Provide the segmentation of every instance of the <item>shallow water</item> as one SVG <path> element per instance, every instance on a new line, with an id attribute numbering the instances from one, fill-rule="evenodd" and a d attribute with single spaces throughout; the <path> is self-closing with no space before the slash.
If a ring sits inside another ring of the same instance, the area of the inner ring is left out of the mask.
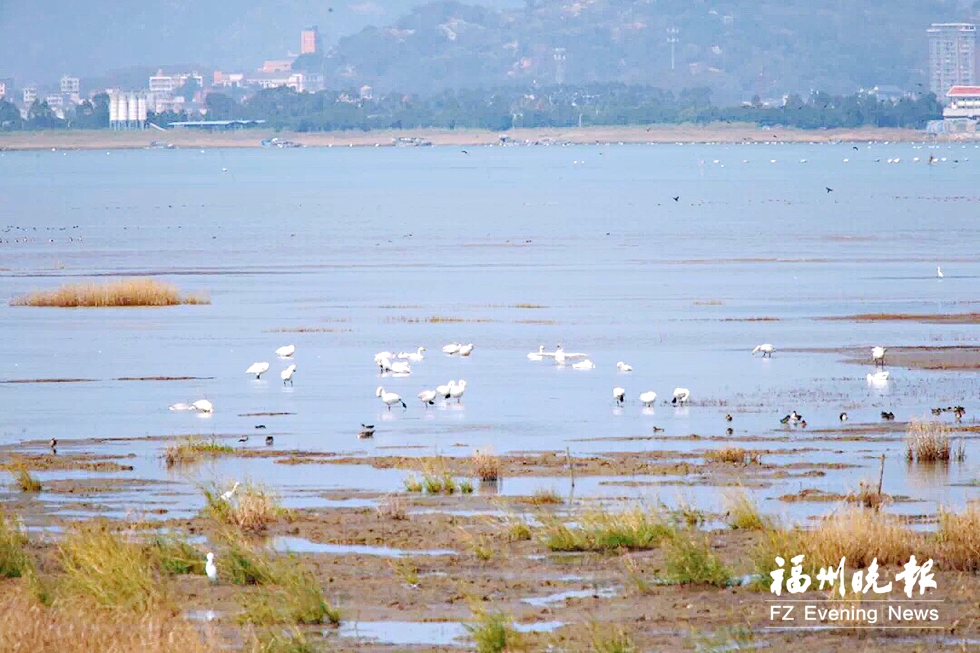
<path id="1" fill-rule="evenodd" d="M 932 405 L 964 404 L 969 422 L 980 408 L 978 374 L 893 369 L 885 389 L 867 386 L 868 366 L 845 363 L 842 355 L 784 350 L 823 347 L 976 344 L 977 326 L 825 321 L 814 318 L 869 312 L 975 312 L 980 266 L 976 182 L 980 151 L 953 146 L 843 145 L 620 146 L 471 149 L 466 157 L 454 148 L 256 150 L 3 153 L 0 167 L 0 381 L 51 378 L 93 379 L 78 383 L 0 383 L 0 445 L 34 440 L 248 433 L 250 449 L 272 433 L 278 448 L 372 453 L 469 455 L 474 447 L 491 445 L 497 452 L 571 448 L 572 453 L 645 449 L 693 452 L 723 446 L 718 442 L 605 441 L 588 438 L 649 435 L 655 425 L 667 436 L 724 434 L 728 411 L 737 435 L 787 435 L 777 418 L 797 408 L 813 428 L 835 428 L 843 408 L 854 423 L 877 422 L 880 410 L 894 410 L 899 420 L 925 415 Z M 877 475 L 877 456 L 886 453 L 885 491 L 925 500 L 893 509 L 933 513 L 938 505 L 960 505 L 980 489 L 959 484 L 978 477 L 980 455 L 938 473 L 906 466 L 901 442 L 833 442 L 795 429 L 789 442 L 743 444 L 748 448 L 816 447 L 822 451 L 772 459 L 859 463 L 820 479 L 785 479 L 758 493 L 767 509 L 800 517 L 827 511 L 827 504 L 780 504 L 768 499 L 808 486 L 841 492 Z M 404 472 L 363 466 L 279 465 L 270 459 L 226 459 L 177 473 L 162 468 L 163 442 L 99 444 L 95 451 L 135 453 L 134 470 L 104 476 L 174 481 L 171 516 L 200 508 L 194 480 L 248 477 L 277 488 L 292 505 L 316 505 L 313 489 L 401 490 Z M 103 275 L 159 274 L 188 291 L 207 290 L 214 304 L 160 309 L 61 310 L 8 307 L 6 300 L 27 291 Z M 677 497 L 717 509 L 718 493 L 712 488 L 618 488 L 579 478 L 575 496 Z M 423 344 L 429 350 L 408 378 L 380 378 L 370 360 L 377 350 L 409 351 Z M 526 352 L 561 341 L 568 350 L 587 352 L 598 368 L 585 372 L 527 360 Z M 452 378 L 468 380 L 464 403 L 422 409 L 414 395 Z M 652 388 L 664 400 L 676 385 L 692 389 L 691 407 L 641 409 L 635 397 Z M 295 386 L 282 386 L 273 349 L 288 342 L 297 344 Z M 567 479 L 505 479 L 502 492 L 519 495 L 543 486 L 568 494 Z M 118 500 L 112 512 L 153 507 L 161 491 L 150 487 Z M 216 404 L 211 416 L 167 411 L 168 405 L 205 397 Z M 401 394 L 410 408 L 385 411 L 373 392 L 378 385 Z M 451 339 L 477 344 L 471 358 L 449 358 L 439 348 Z M 773 360 L 752 359 L 748 350 L 763 341 L 777 345 Z M 259 382 L 243 372 L 256 359 L 273 365 Z M 613 385 L 626 387 L 629 403 L 619 410 L 610 397 Z M 141 376 L 193 376 L 189 381 L 118 381 Z M 360 422 L 377 424 L 374 440 L 356 440 Z M 49 472 L 41 480 L 76 478 L 82 473 Z M 614 371 L 618 359 L 634 365 L 631 375 Z M 935 167 L 911 159 L 947 156 Z M 284 416 L 242 416 L 253 412 L 286 412 Z M 326 331 L 275 333 L 303 327 Z"/>

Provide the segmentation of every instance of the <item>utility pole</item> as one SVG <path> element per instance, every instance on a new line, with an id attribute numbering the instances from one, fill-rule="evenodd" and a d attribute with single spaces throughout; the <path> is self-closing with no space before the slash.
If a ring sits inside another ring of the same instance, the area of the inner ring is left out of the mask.
<path id="1" fill-rule="evenodd" d="M 679 41 L 677 34 L 679 33 L 679 29 L 675 27 L 671 27 L 667 29 L 668 36 L 666 42 L 670 44 L 671 58 L 671 71 L 675 71 L 675 46 Z"/>

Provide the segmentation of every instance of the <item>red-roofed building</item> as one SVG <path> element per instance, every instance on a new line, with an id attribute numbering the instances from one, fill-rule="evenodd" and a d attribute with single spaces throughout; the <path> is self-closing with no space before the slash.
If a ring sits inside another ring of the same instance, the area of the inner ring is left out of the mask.
<path id="1" fill-rule="evenodd" d="M 943 118 L 980 118 L 980 86 L 969 86 L 962 85 L 951 87 L 946 94 L 948 105 L 943 112 Z"/>

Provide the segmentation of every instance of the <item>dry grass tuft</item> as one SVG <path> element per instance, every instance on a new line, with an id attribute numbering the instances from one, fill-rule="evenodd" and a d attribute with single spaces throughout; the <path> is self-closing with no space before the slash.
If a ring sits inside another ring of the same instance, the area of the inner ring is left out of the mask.
<path id="1" fill-rule="evenodd" d="M 219 443 L 216 439 L 197 436 L 182 437 L 175 443 L 168 445 L 163 455 L 166 466 L 171 467 L 176 465 L 197 462 L 203 459 L 234 453 L 233 447 Z"/>
<path id="2" fill-rule="evenodd" d="M 265 530 L 269 524 L 281 521 L 290 521 L 295 518 L 295 513 L 281 505 L 279 497 L 262 486 L 251 482 L 243 483 L 228 501 L 223 499 L 220 490 L 215 486 L 201 488 L 207 501 L 203 514 L 221 523 L 234 526 L 243 531 L 257 532 Z"/>
<path id="3" fill-rule="evenodd" d="M 726 509 L 726 514 L 730 527 L 735 530 L 764 530 L 771 527 L 771 521 L 760 513 L 758 507 L 742 488 L 738 488 L 738 490 L 730 493 L 726 493 L 723 498 Z"/>
<path id="4" fill-rule="evenodd" d="M 870 508 L 877 510 L 888 501 L 888 496 L 869 483 L 861 480 L 857 490 L 847 495 L 846 500 L 852 503 L 855 503 L 866 508 Z"/>
<path id="5" fill-rule="evenodd" d="M 950 428 L 943 423 L 936 421 L 922 421 L 912 419 L 909 424 L 906 434 L 906 457 L 909 462 L 948 462 L 953 459 L 957 459 L 961 461 L 965 458 L 965 448 L 961 445 L 955 452 L 950 437 Z"/>
<path id="6" fill-rule="evenodd" d="M 679 584 L 706 584 L 724 588 L 732 574 L 712 551 L 707 536 L 692 531 L 678 531 L 668 540 L 665 576 L 668 581 Z"/>
<path id="7" fill-rule="evenodd" d="M 904 564 L 914 552 L 921 540 L 897 519 L 884 513 L 856 508 L 848 508 L 834 514 L 822 521 L 816 529 L 807 532 L 805 543 L 811 564 L 822 566 L 839 564 L 841 558 L 846 556 L 848 564 L 860 568 L 867 567 L 876 557 L 880 565 Z"/>
<path id="8" fill-rule="evenodd" d="M 476 618 L 474 622 L 465 626 L 474 642 L 478 653 L 501 653 L 521 650 L 522 644 L 520 635 L 513 626 L 513 621 L 511 617 L 501 612 L 488 612 L 482 609 L 478 609 L 474 611 Z"/>
<path id="9" fill-rule="evenodd" d="M 727 447 L 725 448 L 707 451 L 704 456 L 706 462 L 716 462 L 741 465 L 757 464 L 761 464 L 761 454 L 751 452 L 742 448 L 736 447 Z"/>
<path id="10" fill-rule="evenodd" d="M 552 551 L 613 551 L 619 549 L 635 550 L 655 548 L 675 534 L 675 528 L 662 512 L 637 507 L 621 512 L 592 511 L 579 516 L 576 527 L 571 527 L 559 519 L 554 519 L 545 525 L 542 535 L 543 543 Z"/>
<path id="11" fill-rule="evenodd" d="M 186 304 L 210 304 L 210 299 L 205 295 L 183 294 L 172 284 L 148 278 L 130 278 L 101 283 L 78 283 L 66 284 L 54 290 L 36 291 L 12 300 L 10 305 L 17 306 L 48 307 L 122 307 L 145 306 L 168 306 Z"/>
<path id="12" fill-rule="evenodd" d="M 476 474 L 482 482 L 495 482 L 501 478 L 501 462 L 499 457 L 493 454 L 491 449 L 477 449 L 473 455 L 473 464 Z"/>
<path id="13" fill-rule="evenodd" d="M 531 496 L 520 498 L 520 502 L 536 506 L 555 505 L 564 503 L 564 498 L 556 491 L 552 489 L 540 488 Z"/>
<path id="14" fill-rule="evenodd" d="M 17 485 L 22 492 L 33 493 L 39 493 L 42 489 L 41 483 L 33 476 L 25 465 L 22 464 L 15 467 L 13 472 L 15 479 Z"/>
<path id="15" fill-rule="evenodd" d="M 377 514 L 381 519 L 404 520 L 408 518 L 406 505 L 404 500 L 400 497 L 395 495 L 387 495 L 378 502 L 376 509 Z"/>
<path id="16" fill-rule="evenodd" d="M 962 513 L 940 511 L 938 529 L 936 534 L 937 546 L 936 556 L 943 568 L 974 572 L 980 571 L 980 506 L 971 502 Z"/>
<path id="17" fill-rule="evenodd" d="M 73 605 L 48 608 L 36 603 L 26 582 L 7 583 L 0 595 L 0 650 L 39 653 L 97 653 L 138 651 L 142 653 L 216 653 L 223 648 L 208 634 L 202 635 L 194 625 L 168 611 L 158 611 L 137 616 L 129 613 L 117 613 L 95 612 Z"/>

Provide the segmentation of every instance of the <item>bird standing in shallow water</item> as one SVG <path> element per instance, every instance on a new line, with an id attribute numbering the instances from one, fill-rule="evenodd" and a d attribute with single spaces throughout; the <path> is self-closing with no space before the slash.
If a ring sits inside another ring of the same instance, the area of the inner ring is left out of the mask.
<path id="1" fill-rule="evenodd" d="M 265 445 L 270 446 L 274 444 L 274 440 L 273 436 L 270 435 L 265 438 Z"/>
<path id="2" fill-rule="evenodd" d="M 841 412 L 839 416 L 839 421 L 844 422 L 848 420 L 848 416 L 846 412 Z"/>
<path id="3" fill-rule="evenodd" d="M 624 403 L 625 395 L 625 389 L 620 387 L 615 387 L 613 390 L 613 396 L 616 401 L 618 405 L 622 405 Z"/>
<path id="4" fill-rule="evenodd" d="M 225 501 L 229 501 L 233 496 L 240 485 L 240 483 L 236 481 L 232 489 L 227 491 L 220 496 L 221 500 Z"/>
<path id="5" fill-rule="evenodd" d="M 358 434 L 358 437 L 362 439 L 374 437 L 375 428 L 373 424 L 370 425 L 362 423 L 361 425 L 361 429 Z"/>
<path id="6" fill-rule="evenodd" d="M 732 422 L 733 420 L 733 416 L 730 414 L 726 414 L 725 418 L 727 422 Z"/>
<path id="7" fill-rule="evenodd" d="M 248 440 L 249 439 L 247 435 L 244 435 L 238 439 L 238 442 L 241 443 L 246 443 Z"/>

